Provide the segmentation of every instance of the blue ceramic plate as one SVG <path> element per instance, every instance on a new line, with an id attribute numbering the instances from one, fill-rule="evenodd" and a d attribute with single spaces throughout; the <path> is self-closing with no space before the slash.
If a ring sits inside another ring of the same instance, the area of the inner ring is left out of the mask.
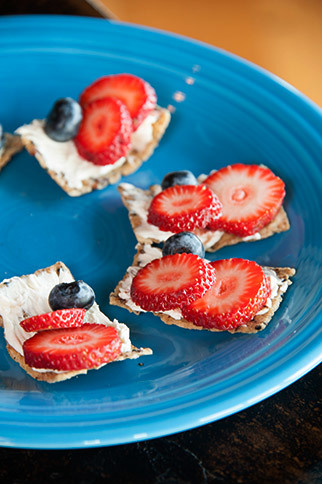
<path id="1" fill-rule="evenodd" d="M 159 182 L 166 173 L 175 169 L 191 169 L 196 175 L 235 162 L 253 162 L 266 164 L 285 181 L 287 189 L 286 207 L 291 223 L 291 230 L 265 240 L 223 249 L 211 258 L 239 257 L 250 258 L 261 264 L 296 267 L 297 274 L 281 306 L 267 329 L 253 336 L 189 331 L 165 325 L 151 315 L 134 316 L 123 309 L 108 306 L 108 296 L 132 261 L 135 243 L 128 218 L 115 186 L 78 198 L 69 198 L 26 152 L 20 153 L 0 174 L 0 248 L 0 278 L 29 273 L 62 259 L 77 277 L 94 286 L 99 304 L 109 317 L 114 317 L 129 324 L 134 344 L 153 347 L 154 355 L 140 360 L 115 363 L 66 382 L 51 385 L 33 380 L 8 356 L 2 334 L 0 359 L 1 377 L 0 401 L 1 417 L 1 444 L 5 446 L 43 448 L 65 448 L 99 446 L 132 442 L 185 430 L 228 416 L 273 394 L 295 381 L 319 363 L 322 352 L 320 311 L 321 307 L 321 141 L 322 123 L 320 110 L 302 95 L 281 80 L 238 58 L 209 46 L 176 36 L 134 26 L 94 19 L 32 16 L 0 19 L 0 118 L 8 132 L 24 123 L 46 115 L 55 99 L 66 96 L 77 98 L 84 87 L 100 76 L 110 73 L 131 72 L 148 80 L 156 89 L 160 106 L 173 106 L 173 119 L 158 149 L 149 162 L 126 180 L 142 187 Z"/>

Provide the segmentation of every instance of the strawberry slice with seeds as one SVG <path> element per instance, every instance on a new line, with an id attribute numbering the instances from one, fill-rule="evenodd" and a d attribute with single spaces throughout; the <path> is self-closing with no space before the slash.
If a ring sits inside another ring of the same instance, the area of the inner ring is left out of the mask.
<path id="1" fill-rule="evenodd" d="M 74 139 L 75 145 L 80 156 L 97 165 L 103 165 L 112 164 L 122 157 L 126 155 L 130 147 L 132 130 L 132 123 L 130 115 L 125 105 L 119 100 L 115 98 L 104 98 L 89 103 L 83 110 L 83 118 L 77 135 Z"/>
<path id="2" fill-rule="evenodd" d="M 142 268 L 133 279 L 131 287 L 131 296 L 134 302 L 146 311 L 162 311 L 181 307 L 191 302 L 205 293 L 214 283 L 216 279 L 215 271 L 210 264 L 196 255 L 191 254 L 182 253 L 178 254 L 165 256 L 159 259 L 155 259 Z"/>
<path id="3" fill-rule="evenodd" d="M 84 90 L 80 98 L 80 103 L 83 107 L 95 100 L 110 97 L 115 97 L 119 99 L 127 106 L 133 121 L 134 130 L 138 127 L 149 113 L 155 108 L 157 99 L 155 91 L 149 83 L 140 78 L 130 74 L 119 74 L 115 75 L 101 77 Z"/>
<path id="4" fill-rule="evenodd" d="M 51 312 L 38 315 L 25 319 L 20 322 L 21 327 L 27 332 L 34 332 L 53 329 L 58 328 L 65 328 L 78 327 L 83 325 L 86 310 L 82 308 L 74 308 L 70 309 L 62 309 Z"/>
<path id="5" fill-rule="evenodd" d="M 184 231 L 192 231 L 199 228 L 205 228 L 210 222 L 221 215 L 222 206 L 218 198 L 209 188 L 204 185 L 174 185 L 164 190 L 153 198 L 148 213 L 148 222 L 159 227 L 163 231 L 168 231 L 176 233 Z"/>
<path id="6" fill-rule="evenodd" d="M 121 352 L 121 341 L 116 329 L 112 327 L 108 327 L 102 324 L 86 323 L 79 328 L 75 328 L 57 329 L 39 332 L 23 343 L 23 350 L 25 361 L 30 367 L 42 369 L 65 371 L 69 371 L 96 368 L 117 358 Z"/>
<path id="7" fill-rule="evenodd" d="M 285 187 L 283 181 L 272 173 L 268 168 L 256 165 L 235 164 L 221 169 L 210 175 L 204 182 L 208 186 L 215 192 L 222 204 L 222 218 L 213 221 L 209 224 L 209 228 L 213 230 L 223 230 L 242 237 L 252 235 L 260 230 L 274 218 L 281 207 L 285 194 Z"/>
<path id="8" fill-rule="evenodd" d="M 221 330 L 231 330 L 250 321 L 255 315 L 259 311 L 263 308 L 271 292 L 271 288 L 269 280 L 265 275 L 261 267 L 256 262 L 235 258 L 215 261 L 210 263 L 216 272 L 217 278 L 216 283 L 200 298 L 196 300 L 189 305 L 181 307 L 184 318 L 198 326 L 210 329 L 213 328 Z"/>

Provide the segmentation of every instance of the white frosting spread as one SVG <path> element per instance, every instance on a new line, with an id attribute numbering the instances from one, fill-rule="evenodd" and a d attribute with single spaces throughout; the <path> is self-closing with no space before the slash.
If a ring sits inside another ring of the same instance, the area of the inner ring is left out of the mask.
<path id="1" fill-rule="evenodd" d="M 132 133 L 131 138 L 131 149 L 139 152 L 144 150 L 149 142 L 150 143 L 153 138 L 153 125 L 158 119 L 161 114 L 157 111 L 153 111 L 148 115 L 136 130 Z"/>
<path id="2" fill-rule="evenodd" d="M 32 337 L 35 333 L 24 331 L 19 323 L 25 318 L 53 311 L 49 306 L 48 299 L 49 293 L 54 286 L 63 282 L 70 282 L 74 280 L 68 271 L 61 269 L 58 275 L 55 270 L 39 272 L 37 275 L 33 274 L 21 277 L 14 277 L 1 282 L 6 284 L 1 287 L 0 296 L 0 305 L 5 337 L 7 341 L 19 354 L 23 355 L 23 350 L 22 346 L 24 341 Z M 129 328 L 124 324 L 120 323 L 116 320 L 112 321 L 100 311 L 98 305 L 95 303 L 86 313 L 85 318 L 85 322 L 102 324 L 115 327 L 122 341 L 121 352 L 124 353 L 131 351 L 131 344 L 129 336 Z M 38 369 L 33 369 L 36 371 L 42 371 Z"/>
<path id="3" fill-rule="evenodd" d="M 242 240 L 246 242 L 247 241 L 260 240 L 261 238 L 261 234 L 258 232 L 256 233 L 255 234 L 243 237 Z"/>
<path id="4" fill-rule="evenodd" d="M 83 158 L 79 155 L 73 140 L 65 142 L 57 142 L 48 137 L 43 128 L 44 124 L 44 120 L 35 120 L 31 123 L 20 127 L 15 132 L 33 143 L 37 151 L 42 157 L 48 169 L 64 176 L 65 180 L 71 188 L 81 188 L 84 180 L 91 178 L 97 179 L 107 174 L 116 168 L 122 166 L 126 160 L 126 157 L 122 157 L 112 164 L 101 166 L 92 163 Z M 132 133 L 131 140 L 131 149 L 127 158 L 131 163 L 131 151 L 142 151 L 153 138 L 153 125 L 160 115 L 157 110 L 149 114 L 136 131 Z"/>
<path id="5" fill-rule="evenodd" d="M 119 296 L 132 311 L 142 312 L 146 312 L 132 300 L 130 293 L 132 281 L 139 270 L 154 259 L 162 257 L 162 253 L 161 249 L 146 244 L 138 256 L 138 266 L 131 266 L 127 269 L 127 273 L 124 279 L 121 281 L 119 291 Z M 276 272 L 271 269 L 266 267 L 262 267 L 265 274 L 269 279 L 271 287 L 271 292 L 263 308 L 255 314 L 257 315 L 266 314 L 272 306 L 272 300 L 280 293 L 286 292 L 288 285 L 287 281 L 283 281 L 277 276 Z M 170 316 L 174 319 L 178 320 L 182 319 L 182 311 L 178 308 L 170 311 L 159 311 Z"/>
<path id="6" fill-rule="evenodd" d="M 271 291 L 270 296 L 267 300 L 264 307 L 255 314 L 260 315 L 267 313 L 272 306 L 272 300 L 280 293 L 285 293 L 288 287 L 287 281 L 283 281 L 277 276 L 276 272 L 271 269 L 267 267 L 263 266 L 262 268 L 264 273 L 268 278 L 270 282 L 271 287 Z"/>

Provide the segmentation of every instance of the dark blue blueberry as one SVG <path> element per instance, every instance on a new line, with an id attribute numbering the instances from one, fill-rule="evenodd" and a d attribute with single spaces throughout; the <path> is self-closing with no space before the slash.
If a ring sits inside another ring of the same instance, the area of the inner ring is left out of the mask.
<path id="1" fill-rule="evenodd" d="M 50 306 L 54 311 L 59 309 L 78 308 L 82 308 L 89 309 L 93 304 L 95 300 L 95 295 L 93 289 L 83 281 L 79 280 L 80 281 L 74 281 L 70 283 L 61 283 L 55 286 L 51 291 L 49 295 L 48 301 Z"/>
<path id="2" fill-rule="evenodd" d="M 195 177 L 190 171 L 186 170 L 182 170 L 182 171 L 171 172 L 166 175 L 163 179 L 161 184 L 162 190 L 166 190 L 165 189 L 175 185 L 197 185 L 197 181 Z"/>
<path id="3" fill-rule="evenodd" d="M 3 131 L 3 128 L 1 124 L 0 125 L 0 150 L 4 145 L 5 139 Z"/>
<path id="4" fill-rule="evenodd" d="M 164 242 L 162 250 L 162 256 L 173 255 L 177 253 L 190 253 L 195 254 L 202 258 L 205 256 L 205 251 L 202 243 L 200 239 L 194 234 L 190 232 L 181 232 L 171 236 Z"/>
<path id="5" fill-rule="evenodd" d="M 82 110 L 80 105 L 76 101 L 68 97 L 57 100 L 45 121 L 44 129 L 47 135 L 52 139 L 59 142 L 62 142 L 70 140 L 76 136 L 78 132 L 82 119 Z"/>

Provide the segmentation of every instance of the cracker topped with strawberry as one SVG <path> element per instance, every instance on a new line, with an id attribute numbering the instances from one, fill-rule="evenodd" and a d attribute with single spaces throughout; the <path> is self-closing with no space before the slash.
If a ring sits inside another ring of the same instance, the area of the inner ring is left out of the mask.
<path id="1" fill-rule="evenodd" d="M 154 88 L 146 81 L 131 74 L 117 74 L 101 77 L 95 81 L 82 92 L 78 101 L 68 97 L 57 100 L 45 120 L 33 120 L 30 124 L 22 126 L 16 130 L 29 153 L 36 157 L 40 164 L 61 187 L 71 196 L 79 196 L 97 189 L 101 189 L 110 184 L 115 183 L 123 176 L 134 172 L 151 156 L 163 135 L 170 121 L 170 114 L 168 110 L 157 105 L 157 98 Z"/>
<path id="2" fill-rule="evenodd" d="M 247 241 L 253 241 L 269 237 L 274 234 L 288 230 L 290 226 L 286 213 L 282 206 L 285 195 L 285 183 L 269 169 L 263 166 L 257 165 L 235 164 L 215 171 L 207 176 L 200 176 L 198 181 L 191 172 L 185 171 L 172 172 L 165 176 L 161 184 L 152 186 L 147 190 L 140 189 L 128 183 L 122 183 L 118 186 L 124 205 L 128 208 L 130 221 L 137 240 L 144 245 L 163 242 L 173 234 L 182 231 L 193 231 L 201 240 L 207 252 L 213 252 L 225 246 Z"/>
<path id="3" fill-rule="evenodd" d="M 262 267 L 254 261 L 237 258 L 226 259 L 209 262 L 203 258 L 204 252 L 200 239 L 191 232 L 183 232 L 171 236 L 164 244 L 162 249 L 148 245 L 138 244 L 138 251 L 131 266 L 110 296 L 110 303 L 123 307 L 137 314 L 148 311 L 158 316 L 163 322 L 189 329 L 251 333 L 255 333 L 265 328 L 278 308 L 295 272 L 294 268 Z"/>
<path id="4" fill-rule="evenodd" d="M 137 348 L 131 344 L 128 327 L 116 320 L 112 321 L 101 312 L 96 302 L 93 289 L 82 281 L 75 281 L 68 268 L 60 261 L 54 265 L 37 271 L 33 274 L 7 279 L 0 283 L 0 322 L 3 328 L 9 354 L 33 378 L 51 383 L 62 381 L 84 373 L 91 369 L 99 369 L 110 362 L 136 358 L 153 353 L 149 348 Z"/>
<path id="5" fill-rule="evenodd" d="M 23 145 L 21 141 L 20 136 L 16 136 L 9 133 L 4 132 L 1 123 L 0 126 L 0 171 L 6 166 L 14 155 L 19 152 L 23 149 Z"/>

